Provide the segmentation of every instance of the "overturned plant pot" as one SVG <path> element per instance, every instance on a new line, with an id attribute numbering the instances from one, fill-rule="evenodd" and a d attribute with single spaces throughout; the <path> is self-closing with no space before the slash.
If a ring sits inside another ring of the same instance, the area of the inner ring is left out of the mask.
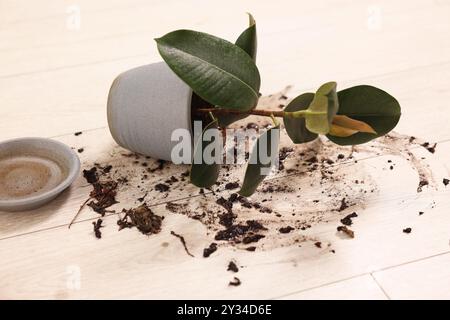
<path id="1" fill-rule="evenodd" d="M 135 68 L 121 74 L 114 80 L 109 93 L 107 107 L 108 125 L 114 140 L 121 146 L 132 151 L 158 159 L 171 161 L 171 150 L 179 141 L 171 141 L 172 132 L 177 129 L 185 129 L 191 132 L 191 105 L 193 93 L 191 88 L 176 75 L 164 62 L 160 62 Z"/>

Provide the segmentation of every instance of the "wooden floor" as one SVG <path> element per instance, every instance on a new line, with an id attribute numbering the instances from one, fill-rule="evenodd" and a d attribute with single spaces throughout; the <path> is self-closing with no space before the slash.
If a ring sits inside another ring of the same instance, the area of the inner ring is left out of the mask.
<path id="1" fill-rule="evenodd" d="M 446 189 L 441 180 L 450 176 L 450 131 L 449 127 L 450 75 L 450 0 L 360 0 L 299 1 L 295 0 L 266 1 L 256 0 L 223 2 L 200 0 L 108 0 L 42 0 L 38 2 L 21 0 L 0 0 L 0 140 L 28 136 L 52 137 L 73 147 L 86 149 L 80 156 L 84 167 L 117 149 L 106 126 L 106 99 L 111 82 L 117 74 L 130 68 L 160 60 L 153 39 L 175 29 L 186 28 L 204 31 L 233 40 L 247 24 L 246 12 L 252 12 L 257 21 L 259 36 L 258 64 L 262 77 L 262 91 L 265 95 L 282 90 L 287 85 L 294 85 L 289 95 L 313 89 L 323 82 L 336 80 L 340 88 L 362 83 L 378 86 L 396 96 L 402 106 L 403 116 L 395 131 L 438 143 L 434 155 L 422 150 L 435 175 L 436 186 L 417 193 L 418 176 L 405 161 L 393 172 L 380 170 L 386 159 L 383 154 L 361 161 L 376 172 L 380 191 L 359 214 L 352 227 L 357 235 L 353 240 L 337 236 L 335 224 L 318 224 L 305 233 L 333 246 L 335 254 L 315 248 L 312 244 L 282 247 L 254 252 L 225 247 L 207 259 L 201 257 L 203 248 L 212 241 L 203 225 L 182 215 L 169 214 L 164 207 L 168 199 L 155 197 L 149 205 L 166 217 L 164 230 L 158 235 L 146 237 L 133 230 L 117 232 L 115 215 L 106 216 L 102 240 L 93 237 L 92 224 L 97 215 L 86 209 L 70 230 L 66 227 L 90 190 L 81 176 L 73 186 L 49 205 L 31 212 L 0 213 L 0 298 L 39 298 L 62 299 L 89 298 L 153 298 L 360 299 L 450 299 L 450 184 Z M 243 285 L 234 288 L 227 285 L 232 276 L 226 270 L 227 261 L 234 259 L 244 266 L 238 273 Z M 195 259 L 186 255 L 178 239 L 171 236 L 169 229 L 185 235 Z M 194 187 L 183 190 L 171 200 L 188 197 L 196 191 Z M 412 227 L 410 235 L 401 232 L 406 227 Z M 82 136 L 73 136 L 76 131 L 83 131 Z"/>

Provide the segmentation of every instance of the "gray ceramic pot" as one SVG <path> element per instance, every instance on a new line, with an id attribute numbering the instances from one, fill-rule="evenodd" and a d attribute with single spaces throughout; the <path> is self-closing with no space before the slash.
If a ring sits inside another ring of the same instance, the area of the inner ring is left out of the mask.
<path id="1" fill-rule="evenodd" d="M 161 62 L 132 69 L 121 74 L 115 79 L 111 87 L 108 98 L 107 110 L 109 129 L 115 141 L 121 146 L 132 151 L 159 159 L 171 161 L 171 149 L 177 142 L 171 141 L 172 132 L 176 129 L 182 128 L 191 132 L 191 107 L 192 91 L 165 63 Z"/>

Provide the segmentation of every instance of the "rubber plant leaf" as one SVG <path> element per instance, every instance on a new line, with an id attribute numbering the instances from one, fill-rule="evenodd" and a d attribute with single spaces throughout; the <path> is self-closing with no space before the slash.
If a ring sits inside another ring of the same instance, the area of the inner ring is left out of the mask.
<path id="1" fill-rule="evenodd" d="M 201 135 L 199 135 L 194 145 L 194 150 L 190 174 L 190 181 L 199 188 L 207 188 L 214 184 L 218 179 L 220 168 L 220 163 L 211 161 L 216 157 L 215 151 L 220 150 L 221 141 L 216 141 L 216 138 L 206 139 L 205 136 L 208 130 L 217 130 L 217 134 L 219 134 L 218 125 L 217 120 L 214 120 L 205 127 Z M 208 162 L 205 158 L 205 149 L 209 147 L 216 147 L 211 154 L 211 158 Z"/>
<path id="2" fill-rule="evenodd" d="M 258 186 L 265 178 L 269 173 L 278 158 L 278 147 L 280 138 L 279 134 L 280 134 L 279 125 L 267 130 L 259 137 L 254 146 L 249 159 L 245 174 L 244 180 L 239 194 L 247 197 L 253 194 L 256 190 Z"/>
<path id="3" fill-rule="evenodd" d="M 243 49 L 256 63 L 257 43 L 257 38 L 256 23 L 252 15 L 248 12 L 249 18 L 249 27 L 243 31 L 236 41 L 236 45 Z M 223 128 L 237 121 L 248 117 L 248 114 L 217 114 L 219 126 Z"/>
<path id="4" fill-rule="evenodd" d="M 312 102 L 307 110 L 311 112 L 305 115 L 306 128 L 310 131 L 314 133 L 321 134 L 327 134 L 330 130 L 333 117 L 335 116 L 339 108 L 339 104 L 336 91 L 336 82 L 329 82 L 322 85 L 317 91 Z"/>
<path id="5" fill-rule="evenodd" d="M 294 144 L 299 144 L 312 141 L 316 139 L 318 135 L 309 131 L 306 127 L 305 120 L 304 118 L 293 118 L 285 116 L 283 119 L 285 128 L 288 135 Z M 283 111 L 289 112 L 293 112 L 301 110 L 307 110 L 314 97 L 314 93 L 305 93 L 300 95 L 291 101 L 286 107 Z"/>
<path id="6" fill-rule="evenodd" d="M 397 124 L 401 115 L 401 108 L 397 100 L 385 91 L 375 87 L 367 85 L 360 85 L 343 90 L 338 92 L 339 108 L 338 115 L 346 116 L 352 119 L 362 121 L 372 128 L 377 133 L 359 132 L 347 137 L 338 137 L 328 134 L 327 137 L 336 144 L 343 145 L 355 145 L 364 143 L 381 136 L 391 131 Z"/>
<path id="7" fill-rule="evenodd" d="M 259 72 L 254 62 L 248 54 L 238 46 L 223 39 L 205 33 L 188 30 L 178 30 L 167 34 L 160 38 L 156 39 L 158 49 L 162 57 L 172 70 L 185 82 L 190 86 L 195 93 L 212 105 L 232 109 L 246 111 L 256 106 L 259 97 L 260 81 Z"/>
<path id="8" fill-rule="evenodd" d="M 256 22 L 252 15 L 248 12 L 249 20 L 249 27 L 241 33 L 236 42 L 236 45 L 243 49 L 256 63 L 257 47 L 257 39 Z"/>

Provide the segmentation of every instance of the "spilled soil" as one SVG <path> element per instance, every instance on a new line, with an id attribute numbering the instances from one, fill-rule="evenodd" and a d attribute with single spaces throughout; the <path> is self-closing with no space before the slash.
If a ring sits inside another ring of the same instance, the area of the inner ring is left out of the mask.
<path id="1" fill-rule="evenodd" d="M 143 204 L 138 207 L 126 210 L 127 209 L 123 209 L 124 216 L 120 218 L 117 222 L 119 227 L 119 231 L 125 228 L 137 228 L 142 234 L 147 235 L 155 234 L 160 232 L 162 223 L 164 217 L 156 215 L 146 204 Z"/>
<path id="2" fill-rule="evenodd" d="M 212 242 L 203 249 L 203 257 L 208 258 L 223 246 L 230 246 L 251 252 L 310 242 L 318 248 L 330 248 L 330 243 L 323 243 L 308 235 L 307 230 L 319 224 L 332 223 L 338 232 L 349 238 L 357 237 L 353 223 L 358 219 L 359 213 L 379 192 L 377 181 L 363 160 L 383 156 L 390 156 L 381 170 L 396 170 L 397 161 L 407 161 L 418 176 L 417 192 L 421 192 L 426 188 L 435 188 L 437 184 L 426 158 L 415 156 L 414 149 L 421 148 L 432 154 L 439 146 L 432 142 L 424 141 L 419 138 L 392 133 L 367 144 L 354 147 L 341 147 L 321 138 L 303 145 L 293 145 L 282 130 L 279 170 L 265 180 L 250 199 L 237 195 L 245 169 L 245 165 L 224 165 L 217 183 L 211 189 L 199 189 L 189 184 L 189 167 L 152 159 L 117 147 L 108 155 L 85 167 L 84 176 L 92 190 L 86 204 L 99 215 L 117 215 L 118 231 L 128 227 L 147 235 L 159 233 L 164 227 L 164 215 L 183 215 L 204 225 Z M 279 106 L 287 103 L 287 88 L 282 92 L 261 98 L 259 104 L 261 108 L 279 110 Z M 259 128 L 261 132 L 271 125 L 268 119 L 251 116 L 234 124 L 234 128 Z M 172 235 L 178 238 L 188 255 L 190 246 L 183 236 L 172 231 Z M 94 235 L 100 239 L 102 226 L 101 220 L 94 224 Z M 238 286 L 241 282 L 236 277 L 229 285 Z"/>

